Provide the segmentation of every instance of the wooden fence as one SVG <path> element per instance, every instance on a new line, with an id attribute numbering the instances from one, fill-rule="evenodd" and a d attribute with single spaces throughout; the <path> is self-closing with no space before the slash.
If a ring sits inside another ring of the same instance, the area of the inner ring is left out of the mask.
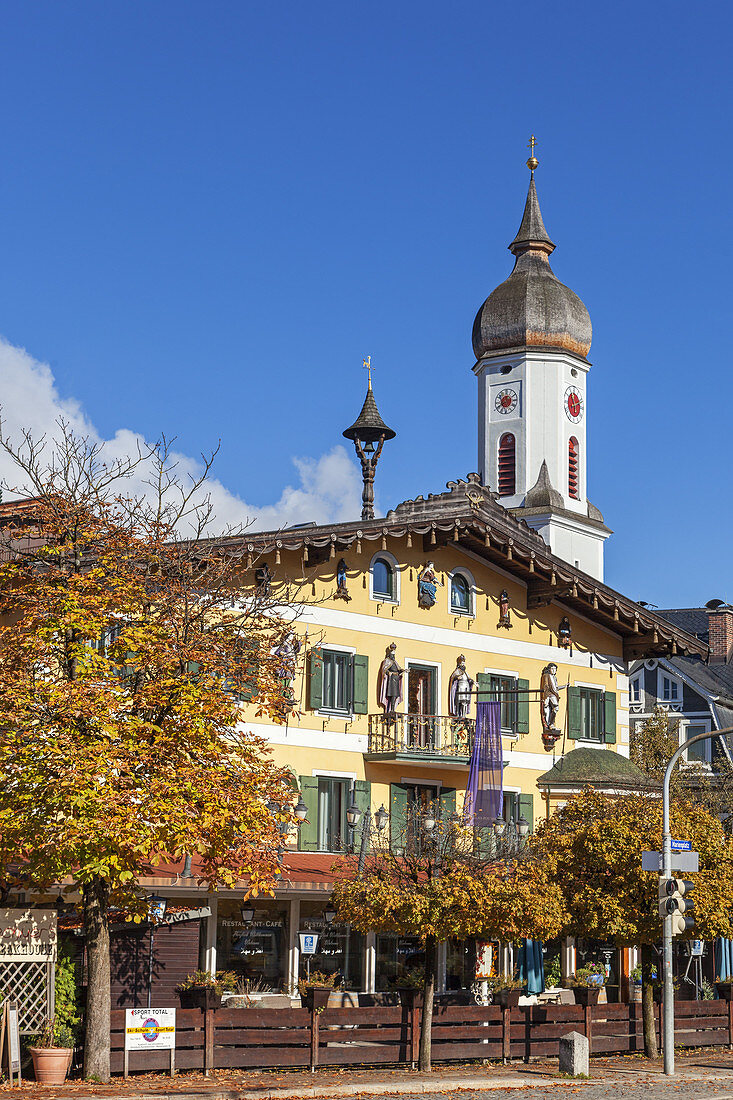
<path id="1" fill-rule="evenodd" d="M 344 1065 L 411 1064 L 417 1061 L 421 1007 L 405 1004 L 398 1006 L 310 1009 L 178 1009 L 176 1017 L 176 1069 L 210 1070 L 217 1068 L 310 1067 Z M 642 1005 L 637 1003 L 588 1006 L 571 1005 L 518 1007 L 437 1005 L 434 1011 L 432 1037 L 434 1061 L 467 1061 L 479 1059 L 525 1059 L 557 1055 L 559 1038 L 575 1029 L 589 1037 L 591 1053 L 623 1053 L 643 1050 Z M 676 1003 L 675 1045 L 683 1047 L 724 1046 L 733 1049 L 733 1002 L 716 1000 Z M 112 1073 L 123 1072 L 125 1010 L 113 1010 L 111 1023 Z M 168 1052 L 129 1052 L 130 1071 L 166 1070 L 169 1065 Z M 657 1034 L 661 1035 L 661 1005 L 655 1005 Z"/>

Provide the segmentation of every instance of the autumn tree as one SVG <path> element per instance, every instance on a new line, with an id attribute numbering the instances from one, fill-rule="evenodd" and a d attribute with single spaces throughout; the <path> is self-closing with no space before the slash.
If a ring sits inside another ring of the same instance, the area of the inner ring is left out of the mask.
<path id="1" fill-rule="evenodd" d="M 560 890 L 545 877 L 542 868 L 506 841 L 482 838 L 455 815 L 448 816 L 437 802 L 429 806 L 409 806 L 403 827 L 375 834 L 367 858 L 342 860 L 337 868 L 333 900 L 341 919 L 363 932 L 390 932 L 417 937 L 425 945 L 424 992 L 418 1068 L 426 1072 L 431 1071 L 431 1036 L 438 944 L 450 938 L 547 939 L 557 935 L 563 919 Z"/>
<path id="2" fill-rule="evenodd" d="M 179 481 L 166 441 L 131 459 L 107 462 L 97 444 L 76 437 L 61 423 L 56 444 L 26 437 L 18 447 L 4 438 L 0 442 L 17 463 L 20 483 L 33 498 L 4 506 L 0 519 L 0 855 L 5 889 L 14 882 L 28 889 L 66 881 L 82 898 L 88 963 L 85 1075 L 109 1080 L 110 965 L 109 914 L 114 906 L 140 921 L 148 908 L 136 884 L 161 858 L 179 860 L 192 853 L 202 884 L 231 887 L 244 878 L 252 895 L 272 890 L 282 837 L 278 826 L 291 821 L 287 777 L 274 766 L 265 743 L 239 727 L 239 700 L 254 700 L 262 713 L 281 714 L 289 705 L 273 652 L 286 627 L 268 579 L 258 582 L 241 539 L 207 537 L 212 518 L 203 477 L 187 485 Z M 286 807 L 276 821 L 266 808 L 268 799 Z M 147 481 L 140 495 L 130 493 L 133 478 Z"/>
<path id="3" fill-rule="evenodd" d="M 566 913 L 562 934 L 613 941 L 619 946 L 642 945 L 643 1009 L 646 1056 L 656 1056 L 652 987 L 653 946 L 661 940 L 662 929 L 658 909 L 658 875 L 642 871 L 642 850 L 662 851 L 662 801 L 657 794 L 614 797 L 590 791 L 575 796 L 540 826 L 527 845 L 531 854 L 562 893 L 562 906 Z M 695 937 L 707 939 L 733 935 L 733 914 L 728 903 L 733 889 L 733 840 L 725 834 L 719 820 L 697 804 L 677 798 L 672 800 L 671 821 L 673 835 L 690 840 L 700 859 L 700 871 L 695 876 Z"/>

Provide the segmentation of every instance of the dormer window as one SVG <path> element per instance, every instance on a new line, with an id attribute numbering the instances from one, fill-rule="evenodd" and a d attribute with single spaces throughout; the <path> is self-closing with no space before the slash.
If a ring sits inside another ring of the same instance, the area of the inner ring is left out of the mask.
<path id="1" fill-rule="evenodd" d="M 498 472 L 497 483 L 499 496 L 510 496 L 515 494 L 516 488 L 515 436 L 511 433 L 504 433 L 501 437 L 499 444 L 498 457 Z"/>
<path id="2" fill-rule="evenodd" d="M 571 499 L 579 499 L 579 447 L 578 440 L 574 437 L 570 437 L 569 441 L 568 458 L 568 494 Z"/>
<path id="3" fill-rule="evenodd" d="M 678 702 L 680 697 L 679 692 L 679 682 L 665 675 L 662 675 L 662 690 L 661 697 L 663 702 Z"/>

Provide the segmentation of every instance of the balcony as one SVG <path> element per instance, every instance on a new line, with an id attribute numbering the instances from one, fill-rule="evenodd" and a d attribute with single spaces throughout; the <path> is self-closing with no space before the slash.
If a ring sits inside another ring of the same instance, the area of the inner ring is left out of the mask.
<path id="1" fill-rule="evenodd" d="M 373 761 L 392 761 L 417 762 L 447 766 L 468 766 L 473 744 L 475 725 L 474 719 L 399 713 L 394 715 L 374 714 L 369 715 L 369 734 L 367 758 Z"/>

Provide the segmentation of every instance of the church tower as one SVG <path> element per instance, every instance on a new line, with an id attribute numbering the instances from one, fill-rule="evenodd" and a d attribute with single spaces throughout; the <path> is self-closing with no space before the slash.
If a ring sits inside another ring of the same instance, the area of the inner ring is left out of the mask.
<path id="1" fill-rule="evenodd" d="M 513 273 L 488 296 L 479 310 L 473 326 L 474 369 L 479 387 L 479 467 L 483 482 L 497 493 L 502 504 L 543 536 L 554 554 L 602 581 L 603 577 L 603 545 L 610 533 L 599 510 L 587 500 L 586 389 L 592 329 L 588 310 L 577 295 L 557 279 L 548 261 L 555 247 L 544 226 L 533 175 L 538 161 L 532 156 L 528 161 L 530 184 L 520 228 L 509 247 L 515 258 Z"/>

